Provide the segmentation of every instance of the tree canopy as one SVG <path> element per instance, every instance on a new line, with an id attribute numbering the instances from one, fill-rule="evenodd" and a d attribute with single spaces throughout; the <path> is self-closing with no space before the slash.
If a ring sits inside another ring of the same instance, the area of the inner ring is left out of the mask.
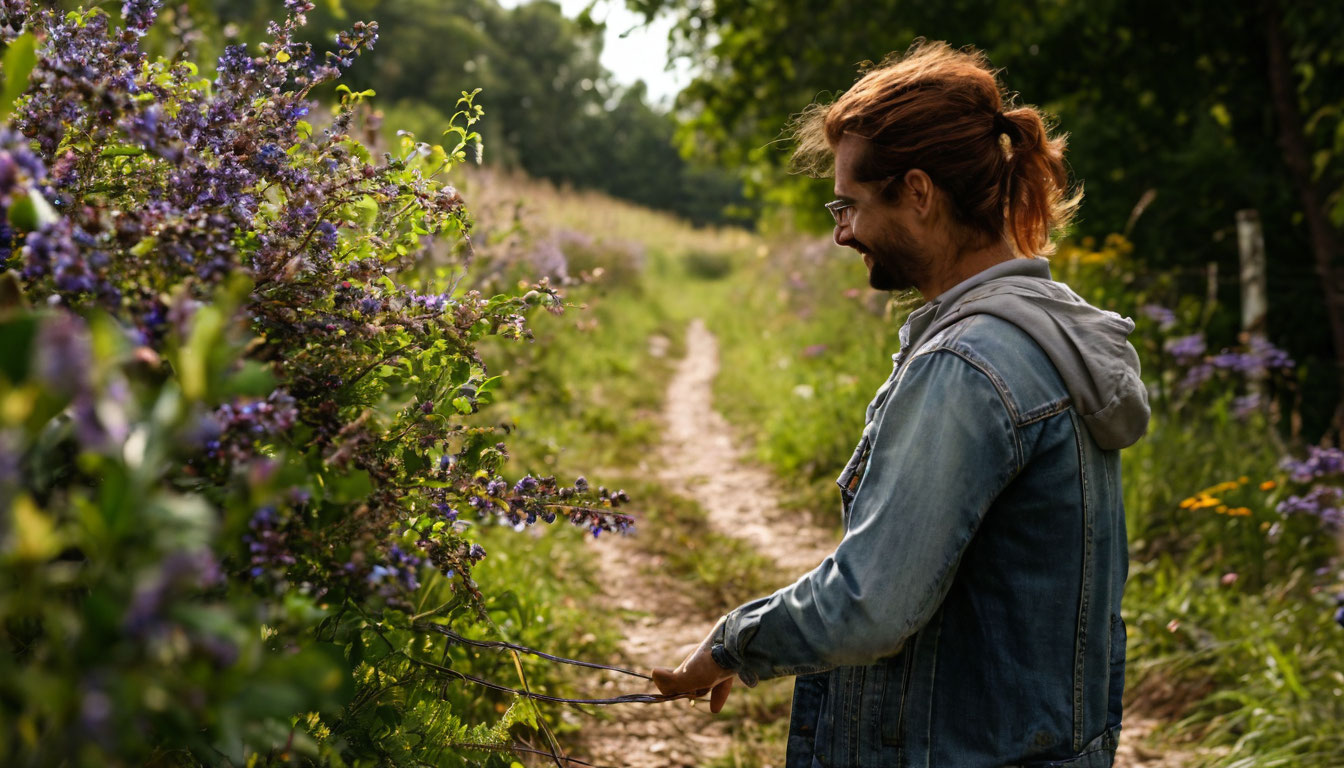
<path id="1" fill-rule="evenodd" d="M 695 61 L 699 74 L 679 98 L 684 145 L 725 166 L 740 167 L 752 195 L 794 208 L 806 226 L 830 226 L 821 205 L 831 184 L 788 175 L 789 144 L 780 133 L 791 115 L 815 100 L 833 98 L 854 82 L 863 63 L 905 50 L 920 36 L 983 49 L 1021 102 L 1042 106 L 1070 136 L 1068 158 L 1087 195 L 1076 232 L 1083 236 L 1124 232 L 1132 239 L 1139 263 L 1191 283 L 1204 280 L 1204 265 L 1214 261 L 1233 282 L 1237 271 L 1236 210 L 1256 208 L 1264 225 L 1270 261 L 1271 329 L 1304 358 L 1331 362 L 1344 348 L 1344 303 L 1340 298 L 1339 232 L 1344 216 L 1344 7 L 1314 3 L 1217 3 L 1173 3 L 1160 0 L 1028 0 L 1012 3 L 966 0 L 930 3 L 907 0 L 836 4 L 819 0 L 718 0 L 712 4 L 662 0 L 628 0 L 633 9 L 676 16 L 672 53 Z M 1309 366 L 1313 389 L 1334 400 L 1334 372 L 1330 363 Z M 1225 313 L 1223 335 L 1231 342 L 1236 316 Z M 1236 305 L 1236 286 L 1228 285 L 1222 298 Z M 1292 147 L 1293 122 L 1302 138 Z M 1287 87 L 1276 97 L 1276 77 Z"/>

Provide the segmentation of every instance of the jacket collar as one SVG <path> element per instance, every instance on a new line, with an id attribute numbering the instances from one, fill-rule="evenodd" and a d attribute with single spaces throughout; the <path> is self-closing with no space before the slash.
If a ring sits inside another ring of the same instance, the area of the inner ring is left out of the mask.
<path id="1" fill-rule="evenodd" d="M 962 281 L 911 313 L 899 333 L 902 350 L 912 349 L 919 341 L 925 330 L 946 310 L 956 305 L 959 300 L 972 289 L 986 282 L 1002 277 L 1019 276 L 1052 279 L 1048 260 L 1040 257 L 1016 258 L 996 264 Z"/>

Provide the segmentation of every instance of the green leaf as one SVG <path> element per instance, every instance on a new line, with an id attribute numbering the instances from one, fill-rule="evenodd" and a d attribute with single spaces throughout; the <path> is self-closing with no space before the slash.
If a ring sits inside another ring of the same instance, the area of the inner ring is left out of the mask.
<path id="1" fill-rule="evenodd" d="M 9 218 L 10 224 L 21 231 L 33 232 L 61 218 L 37 190 L 29 190 L 26 194 L 16 198 L 9 209 Z"/>
<path id="2" fill-rule="evenodd" d="M 15 102 L 27 89 L 31 72 L 36 63 L 36 40 L 32 33 L 26 33 L 9 44 L 5 51 L 3 59 L 3 89 L 0 93 L 0 121 L 7 121 L 13 109 Z"/>
<path id="3" fill-rule="evenodd" d="M 261 397 L 270 393 L 276 387 L 276 381 L 268 366 L 255 360 L 247 360 L 242 365 L 239 371 L 230 376 L 224 385 L 224 395 L 241 395 Z"/>
<path id="4" fill-rule="evenodd" d="M 364 195 L 360 199 L 355 201 L 351 206 L 354 210 L 355 216 L 354 222 L 363 228 L 368 228 L 373 226 L 377 219 L 379 211 L 379 207 L 377 201 L 372 197 L 368 195 Z"/>
<path id="5" fill-rule="evenodd" d="M 30 315 L 20 315 L 0 323 L 0 349 L 5 349 L 5 354 L 0 355 L 0 373 L 10 382 L 16 384 L 26 379 L 32 354 L 31 349 L 37 326 L 37 319 Z"/>
<path id="6" fill-rule="evenodd" d="M 49 516 L 27 495 L 21 495 L 14 503 L 12 528 L 10 536 L 4 549 L 21 561 L 45 561 L 60 551 L 62 544 L 54 525 Z"/>

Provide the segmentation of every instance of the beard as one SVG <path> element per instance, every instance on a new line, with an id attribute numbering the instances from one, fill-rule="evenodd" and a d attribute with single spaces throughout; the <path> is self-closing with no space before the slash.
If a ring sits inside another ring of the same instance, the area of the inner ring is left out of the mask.
<path id="1" fill-rule="evenodd" d="M 884 291 L 904 291 L 914 288 L 926 279 L 929 273 L 929 260 L 921 254 L 917 242 L 898 222 L 892 222 L 890 230 L 870 243 L 859 245 L 865 256 L 865 262 L 869 268 L 869 284 L 874 289 Z"/>

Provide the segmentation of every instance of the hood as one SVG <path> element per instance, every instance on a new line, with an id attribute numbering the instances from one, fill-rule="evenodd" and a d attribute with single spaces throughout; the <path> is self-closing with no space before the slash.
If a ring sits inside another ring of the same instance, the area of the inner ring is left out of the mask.
<path id="1" fill-rule="evenodd" d="M 1137 352 L 1127 339 L 1135 328 L 1132 320 L 1089 304 L 1066 285 L 1049 279 L 1048 267 L 1042 277 L 1025 275 L 1019 267 L 1015 272 L 981 282 L 940 307 L 926 336 L 971 314 L 989 314 L 1016 325 L 1034 339 L 1054 364 L 1089 432 L 1102 449 L 1111 450 L 1132 446 L 1146 431 L 1150 413 L 1147 391 L 1140 377 L 1140 365 Z"/>

